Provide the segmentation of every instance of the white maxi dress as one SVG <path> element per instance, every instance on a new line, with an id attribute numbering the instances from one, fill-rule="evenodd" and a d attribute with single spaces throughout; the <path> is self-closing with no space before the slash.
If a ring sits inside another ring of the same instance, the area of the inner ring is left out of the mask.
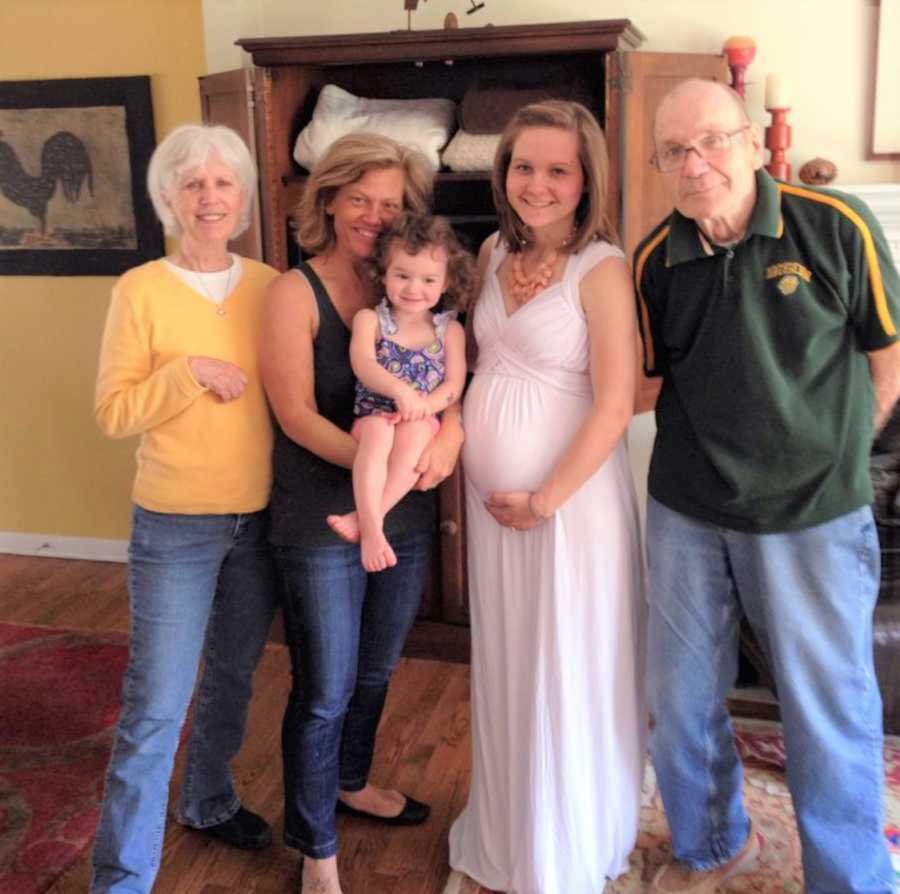
<path id="1" fill-rule="evenodd" d="M 638 514 L 625 443 L 620 443 L 602 466 L 548 521 L 525 533 L 498 525 L 482 504 L 491 491 L 536 490 L 575 436 L 592 404 L 587 327 L 579 296 L 580 279 L 604 259 L 623 253 L 605 242 L 594 242 L 568 259 L 564 277 L 507 316 L 496 273 L 506 251 L 496 246 L 490 256 L 484 288 L 475 310 L 474 333 L 480 350 L 475 375 L 464 401 L 466 513 L 472 644 L 472 702 L 473 772 L 468 803 L 450 831 L 450 865 L 491 889 L 518 894 L 594 894 L 603 890 L 606 880 L 625 872 L 637 836 L 646 729 L 642 682 L 644 612 Z"/>

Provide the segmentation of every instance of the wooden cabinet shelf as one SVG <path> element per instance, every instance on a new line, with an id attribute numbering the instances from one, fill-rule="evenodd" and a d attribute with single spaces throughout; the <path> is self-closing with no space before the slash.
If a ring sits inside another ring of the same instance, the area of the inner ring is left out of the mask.
<path id="1" fill-rule="evenodd" d="M 242 39 L 237 43 L 252 55 L 255 70 L 211 75 L 201 79 L 204 118 L 237 128 L 255 151 L 260 171 L 260 212 L 256 228 L 239 248 L 257 245 L 266 261 L 283 270 L 297 258 L 287 219 L 300 197 L 306 174 L 291 157 L 296 136 L 311 117 L 321 86 L 331 82 L 358 96 L 380 98 L 446 97 L 459 102 L 469 87 L 491 81 L 525 86 L 576 85 L 605 130 L 610 152 L 608 203 L 611 218 L 619 223 L 627 252 L 667 211 L 659 183 L 649 168 L 653 108 L 664 92 L 686 76 L 702 76 L 727 82 L 727 68 L 723 56 L 636 53 L 644 35 L 626 19 L 599 21 L 383 33 Z M 467 615 L 462 484 L 458 473 L 441 487 L 440 572 L 428 595 L 425 614 L 436 621 L 466 623 Z M 461 173 L 440 171 L 435 181 L 434 210 L 448 216 L 473 248 L 495 227 L 489 172 Z"/>

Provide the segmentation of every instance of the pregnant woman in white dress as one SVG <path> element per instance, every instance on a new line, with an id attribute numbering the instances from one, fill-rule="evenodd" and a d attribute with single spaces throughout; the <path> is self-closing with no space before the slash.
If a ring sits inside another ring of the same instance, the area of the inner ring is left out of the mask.
<path id="1" fill-rule="evenodd" d="M 487 239 L 480 255 L 484 286 L 473 314 L 478 354 L 475 375 L 464 401 L 466 502 L 472 633 L 473 776 L 468 804 L 450 832 L 451 865 L 490 889 L 519 894 L 592 894 L 625 870 L 637 836 L 646 721 L 642 698 L 643 605 L 638 515 L 623 436 L 632 413 L 637 362 L 635 307 L 629 272 L 606 216 L 606 150 L 601 130 L 584 106 L 553 100 L 522 108 L 508 125 L 494 161 L 493 186 L 501 231 Z"/>

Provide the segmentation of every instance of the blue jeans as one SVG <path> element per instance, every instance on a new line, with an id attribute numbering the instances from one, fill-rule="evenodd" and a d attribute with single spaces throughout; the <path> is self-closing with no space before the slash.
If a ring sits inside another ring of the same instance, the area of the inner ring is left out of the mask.
<path id="1" fill-rule="evenodd" d="M 672 834 L 674 856 L 694 869 L 707 870 L 727 861 L 746 843 L 750 825 L 742 801 L 742 771 L 724 701 L 737 673 L 739 620 L 745 614 L 771 664 L 779 697 L 787 755 L 787 781 L 793 800 L 801 839 L 806 891 L 815 894 L 839 892 L 893 892 L 892 871 L 883 833 L 884 773 L 881 699 L 873 668 L 872 615 L 878 590 L 880 554 L 871 511 L 867 506 L 824 524 L 789 533 L 757 535 L 718 528 L 673 511 L 650 498 L 647 522 L 650 614 L 648 687 L 655 727 L 651 735 L 651 752 Z"/>
<path id="2" fill-rule="evenodd" d="M 202 653 L 205 668 L 197 692 L 180 808 L 181 821 L 198 828 L 217 824 L 230 818 L 240 806 L 228 765 L 241 745 L 254 672 L 273 619 L 278 591 L 266 536 L 267 512 L 238 515 L 190 515 L 155 513 L 135 506 L 129 554 L 129 584 L 131 615 L 130 656 L 123 683 L 123 705 L 106 780 L 103 808 L 93 854 L 92 894 L 146 894 L 152 889 L 159 866 L 164 835 L 169 783 L 181 730 L 192 694 Z"/>
<path id="3" fill-rule="evenodd" d="M 422 600 L 432 553 L 432 535 L 418 534 L 390 538 L 399 563 L 383 572 L 367 574 L 361 564 L 358 545 L 339 545 L 309 548 L 281 547 L 276 552 L 284 586 L 284 610 L 286 635 L 291 654 L 293 686 L 285 712 L 282 735 L 285 789 L 285 843 L 312 858 L 325 858 L 336 854 L 335 808 L 339 789 L 357 791 L 365 787 L 372 760 L 376 733 L 386 697 L 390 677 Z"/>

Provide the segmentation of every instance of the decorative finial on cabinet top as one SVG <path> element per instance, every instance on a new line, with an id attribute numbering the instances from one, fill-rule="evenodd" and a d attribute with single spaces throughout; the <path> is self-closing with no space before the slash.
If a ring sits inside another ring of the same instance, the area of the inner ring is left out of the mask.
<path id="1" fill-rule="evenodd" d="M 418 6 L 419 0 L 404 0 L 404 10 L 407 14 L 407 30 L 412 30 L 412 13 L 417 10 Z M 459 20 L 457 15 L 453 12 L 448 12 L 444 19 L 443 26 L 445 30 L 452 30 L 459 27 Z M 469 6 L 465 11 L 466 15 L 471 15 L 485 8 L 486 4 L 486 0 L 468 0 Z"/>
<path id="2" fill-rule="evenodd" d="M 412 13 L 417 10 L 419 0 L 404 0 L 404 9 L 407 13 L 407 30 L 412 30 L 411 23 L 412 17 Z"/>

